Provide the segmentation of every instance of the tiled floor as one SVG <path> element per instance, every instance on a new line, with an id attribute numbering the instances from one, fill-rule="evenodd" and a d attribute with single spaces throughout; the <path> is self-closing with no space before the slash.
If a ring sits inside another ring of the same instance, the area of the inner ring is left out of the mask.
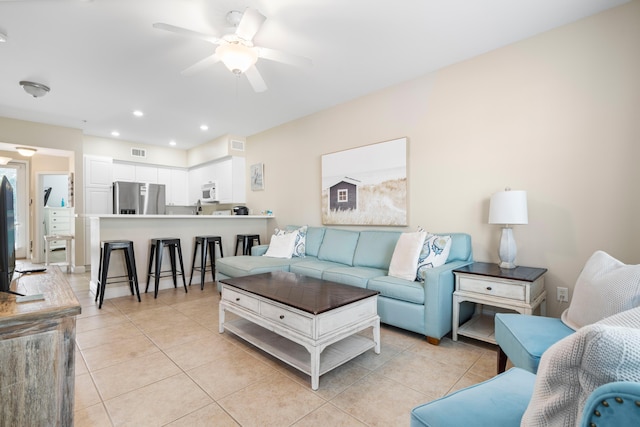
<path id="1" fill-rule="evenodd" d="M 382 349 L 378 356 L 372 350 L 321 377 L 319 390 L 312 392 L 309 377 L 252 347 L 229 333 L 218 334 L 218 294 L 213 283 L 207 284 L 204 291 L 193 285 L 186 294 L 182 288 L 161 291 L 156 301 L 151 293 L 142 295 L 141 304 L 133 296 L 106 300 L 99 311 L 88 289 L 89 274 L 72 274 L 67 276 L 82 305 L 82 313 L 77 320 L 75 426 L 350 426 L 407 426 L 413 406 L 495 376 L 495 347 L 474 341 L 454 342 L 445 337 L 439 346 L 428 345 L 422 336 L 383 325 L 381 333 Z"/>

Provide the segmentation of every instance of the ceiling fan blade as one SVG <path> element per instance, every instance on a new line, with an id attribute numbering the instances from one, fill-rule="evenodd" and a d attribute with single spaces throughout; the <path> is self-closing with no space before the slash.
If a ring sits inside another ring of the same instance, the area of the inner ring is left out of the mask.
<path id="1" fill-rule="evenodd" d="M 220 60 L 217 55 L 213 54 L 201 60 L 189 67 L 183 70 L 180 74 L 184 76 L 191 76 L 216 63 Z"/>
<path id="2" fill-rule="evenodd" d="M 257 47 L 258 51 L 258 56 L 261 58 L 278 62 L 296 66 L 301 67 L 309 67 L 313 65 L 312 60 L 308 58 L 296 55 L 290 54 L 280 51 L 268 48 L 261 47 Z"/>
<path id="3" fill-rule="evenodd" d="M 239 37 L 250 42 L 259 30 L 261 26 L 266 19 L 267 18 L 254 8 L 247 8 L 244 12 L 240 22 L 236 30 L 235 34 Z"/>
<path id="4" fill-rule="evenodd" d="M 267 90 L 267 86 L 255 65 L 248 69 L 244 73 L 249 81 L 255 92 L 263 92 Z"/>
<path id="5" fill-rule="evenodd" d="M 219 44 L 222 40 L 217 37 L 187 29 L 164 23 L 152 23 L 153 28 L 164 30 L 170 32 L 184 36 L 203 40 L 208 41 L 215 44 Z"/>

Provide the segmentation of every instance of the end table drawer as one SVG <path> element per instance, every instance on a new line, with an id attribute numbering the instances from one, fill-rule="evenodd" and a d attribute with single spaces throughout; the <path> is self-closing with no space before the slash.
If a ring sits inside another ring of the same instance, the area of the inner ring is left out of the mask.
<path id="1" fill-rule="evenodd" d="M 222 294 L 222 299 L 231 302 L 240 306 L 247 309 L 257 313 L 259 312 L 259 300 L 235 291 L 230 289 L 226 287 L 223 287 Z"/>
<path id="2" fill-rule="evenodd" d="M 304 334 L 309 337 L 312 331 L 312 319 L 278 307 L 267 304 L 262 304 L 260 314 L 266 318 L 296 330 Z"/>
<path id="3" fill-rule="evenodd" d="M 459 282 L 459 290 L 488 295 L 522 301 L 525 301 L 525 287 L 517 284 L 511 284 L 479 279 L 473 279 L 466 277 L 460 277 Z"/>

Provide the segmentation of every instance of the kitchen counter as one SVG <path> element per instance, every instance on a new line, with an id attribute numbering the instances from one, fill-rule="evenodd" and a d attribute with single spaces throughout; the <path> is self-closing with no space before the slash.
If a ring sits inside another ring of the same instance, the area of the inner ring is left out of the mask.
<path id="1" fill-rule="evenodd" d="M 222 237 L 222 248 L 225 256 L 234 255 L 237 234 L 259 234 L 262 243 L 268 243 L 272 230 L 276 225 L 271 222 L 276 216 L 257 215 L 127 215 L 109 214 L 83 214 L 90 222 L 91 291 L 95 293 L 97 287 L 100 252 L 100 242 L 104 240 L 133 240 L 137 274 L 141 294 L 145 289 L 148 269 L 150 242 L 150 238 L 180 238 L 185 271 L 185 277 L 188 285 L 191 270 L 195 235 L 217 235 Z M 109 276 L 125 275 L 126 270 L 121 250 L 112 254 L 109 267 Z M 129 285 L 125 282 L 106 285 L 105 299 L 130 295 Z M 172 277 L 165 277 L 160 280 L 160 289 L 173 288 Z M 170 270 L 170 258 L 164 253 L 162 270 Z M 198 285 L 189 289 L 194 291 L 199 290 L 199 271 L 194 276 L 193 283 Z M 211 282 L 211 276 L 207 272 L 207 280 Z M 153 292 L 153 282 L 149 289 Z M 178 278 L 180 288 L 182 279 Z M 216 257 L 220 257 L 217 250 Z"/>

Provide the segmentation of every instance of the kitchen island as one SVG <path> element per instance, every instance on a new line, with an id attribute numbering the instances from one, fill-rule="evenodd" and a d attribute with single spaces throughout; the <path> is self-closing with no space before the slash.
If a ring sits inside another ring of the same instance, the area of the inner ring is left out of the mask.
<path id="1" fill-rule="evenodd" d="M 258 234 L 262 243 L 268 243 L 271 230 L 275 225 L 270 222 L 276 217 L 263 215 L 127 215 L 104 214 L 102 215 L 86 215 L 90 220 L 91 292 L 95 294 L 97 288 L 100 252 L 100 242 L 104 240 L 130 240 L 134 242 L 135 259 L 138 279 L 141 293 L 145 290 L 149 260 L 150 238 L 180 238 L 183 256 L 186 282 L 188 283 L 191 270 L 195 235 L 217 235 L 222 237 L 222 247 L 225 256 L 234 255 L 236 234 Z M 105 299 L 130 295 L 129 285 L 125 282 L 106 285 Z M 126 275 L 126 269 L 123 256 L 115 252 L 110 259 L 109 276 Z M 172 277 L 165 277 L 160 280 L 160 289 L 173 288 Z M 170 269 L 170 258 L 164 254 L 162 271 Z M 193 280 L 198 286 L 190 288 L 199 291 L 200 275 L 196 272 Z M 149 289 L 153 291 L 153 279 Z M 178 276 L 179 288 L 182 283 Z M 212 277 L 207 273 L 208 281 Z M 216 250 L 216 257 L 220 256 Z"/>

